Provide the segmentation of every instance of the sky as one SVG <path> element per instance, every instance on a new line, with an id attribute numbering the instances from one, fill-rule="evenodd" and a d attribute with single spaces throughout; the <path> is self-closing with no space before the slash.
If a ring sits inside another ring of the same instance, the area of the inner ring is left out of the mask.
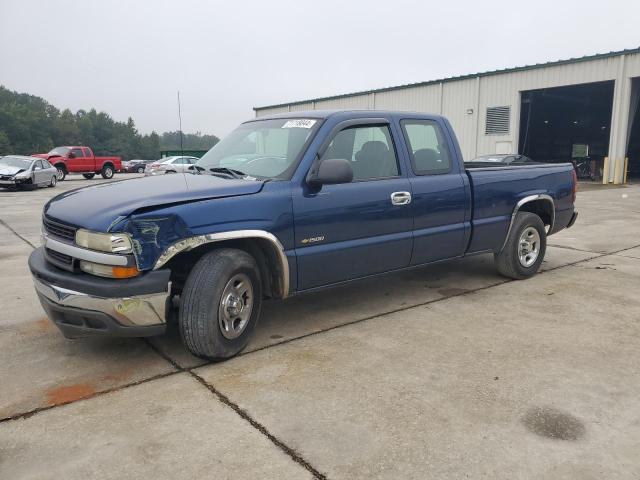
<path id="1" fill-rule="evenodd" d="M 202 0 L 0 0 L 0 83 L 9 89 L 40 96 L 59 108 L 103 110 L 121 122 L 132 116 L 140 132 L 178 130 L 177 90 L 182 98 L 182 130 L 224 136 L 242 121 L 254 117 L 254 107 L 429 80 L 458 75 L 639 47 L 640 2 L 623 1 L 563 0 L 512 1 L 322 0 L 210 1 Z"/>

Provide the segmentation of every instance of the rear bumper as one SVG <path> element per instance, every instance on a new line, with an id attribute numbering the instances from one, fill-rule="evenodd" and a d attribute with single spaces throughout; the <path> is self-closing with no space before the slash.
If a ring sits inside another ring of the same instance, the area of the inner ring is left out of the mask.
<path id="1" fill-rule="evenodd" d="M 73 338 L 94 335 L 136 337 L 162 334 L 166 328 L 166 315 L 170 294 L 169 270 L 154 271 L 130 280 L 114 280 L 95 277 L 90 275 L 63 271 L 53 266 L 44 259 L 43 248 L 38 248 L 29 257 L 29 264 L 33 277 L 35 288 L 41 303 L 48 316 L 67 338 Z"/>

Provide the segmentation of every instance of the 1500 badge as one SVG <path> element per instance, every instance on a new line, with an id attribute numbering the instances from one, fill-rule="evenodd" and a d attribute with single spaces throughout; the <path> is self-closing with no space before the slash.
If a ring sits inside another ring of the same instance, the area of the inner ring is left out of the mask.
<path id="1" fill-rule="evenodd" d="M 320 242 L 324 240 L 326 238 L 323 236 L 319 236 L 315 237 L 307 238 L 301 240 L 301 243 L 307 245 L 305 244 Z"/>

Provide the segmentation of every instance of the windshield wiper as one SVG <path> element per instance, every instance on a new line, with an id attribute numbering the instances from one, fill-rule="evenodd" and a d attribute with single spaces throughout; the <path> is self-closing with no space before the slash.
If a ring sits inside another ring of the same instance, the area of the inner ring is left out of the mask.
<path id="1" fill-rule="evenodd" d="M 214 173 L 221 173 L 226 174 L 232 177 L 232 178 L 241 179 L 246 178 L 247 174 L 241 171 L 224 167 L 212 167 L 208 169 Z"/>

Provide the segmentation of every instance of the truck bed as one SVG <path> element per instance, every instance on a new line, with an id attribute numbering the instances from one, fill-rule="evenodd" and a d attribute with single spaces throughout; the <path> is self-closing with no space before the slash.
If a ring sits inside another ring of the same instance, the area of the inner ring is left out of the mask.
<path id="1" fill-rule="evenodd" d="M 514 164 L 489 165 L 473 162 L 464 162 L 465 170 L 470 182 L 473 208 L 472 213 L 473 234 L 468 249 L 469 253 L 484 251 L 497 251 L 506 237 L 515 205 L 523 196 L 534 195 L 547 195 L 553 199 L 555 206 L 555 226 L 549 234 L 567 226 L 573 214 L 572 186 L 574 166 L 570 163 L 554 164 Z"/>

